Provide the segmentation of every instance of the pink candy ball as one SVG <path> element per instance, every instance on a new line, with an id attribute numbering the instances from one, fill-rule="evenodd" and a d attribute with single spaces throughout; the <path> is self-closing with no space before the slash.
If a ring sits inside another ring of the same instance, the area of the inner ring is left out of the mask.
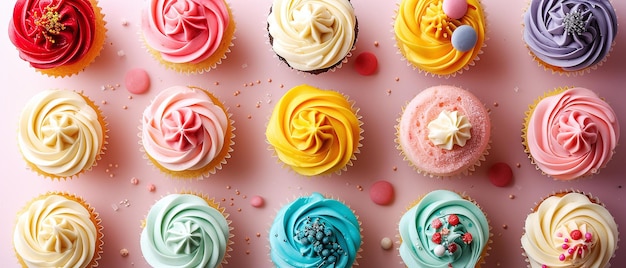
<path id="1" fill-rule="evenodd" d="M 467 0 L 444 0 L 442 4 L 442 7 L 445 14 L 449 17 L 453 19 L 460 19 L 466 14 L 468 7 Z"/>

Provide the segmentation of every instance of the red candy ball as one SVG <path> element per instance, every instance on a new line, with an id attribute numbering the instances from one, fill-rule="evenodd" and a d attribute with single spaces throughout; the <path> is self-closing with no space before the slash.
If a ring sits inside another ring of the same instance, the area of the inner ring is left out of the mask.
<path id="1" fill-rule="evenodd" d="M 375 203 L 379 205 L 387 205 L 392 203 L 394 198 L 394 189 L 391 183 L 387 181 L 381 180 L 374 183 L 371 187 L 369 192 L 371 200 Z"/>
<path id="2" fill-rule="evenodd" d="M 377 58 L 373 53 L 369 52 L 361 52 L 356 58 L 354 67 L 359 74 L 366 76 L 373 74 L 376 72 L 378 64 Z"/>
<path id="3" fill-rule="evenodd" d="M 488 172 L 489 179 L 493 185 L 500 187 L 504 187 L 511 183 L 513 177 L 513 173 L 511 168 L 508 164 L 501 162 L 493 164 Z"/>

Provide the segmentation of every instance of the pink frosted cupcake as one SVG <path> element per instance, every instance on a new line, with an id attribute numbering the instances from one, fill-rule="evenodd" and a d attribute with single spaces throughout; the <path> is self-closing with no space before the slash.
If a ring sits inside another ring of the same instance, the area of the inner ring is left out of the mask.
<path id="1" fill-rule="evenodd" d="M 490 147 L 490 137 L 491 125 L 488 112 L 482 102 L 471 93 L 458 87 L 442 85 L 425 89 L 412 99 L 404 108 L 397 127 L 397 143 L 406 160 L 408 160 L 418 172 L 437 177 L 448 177 L 471 173 L 484 159 Z"/>

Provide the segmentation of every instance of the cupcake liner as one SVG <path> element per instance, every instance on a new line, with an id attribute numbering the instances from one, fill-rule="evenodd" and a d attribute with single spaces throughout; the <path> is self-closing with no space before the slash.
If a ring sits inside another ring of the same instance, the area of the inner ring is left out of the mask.
<path id="1" fill-rule="evenodd" d="M 77 195 L 64 192 L 56 192 L 50 191 L 31 200 L 17 213 L 18 217 L 28 212 L 29 207 L 38 201 L 44 200 L 51 196 L 59 196 L 79 204 L 87 210 L 89 214 L 89 220 L 94 226 L 96 232 L 96 236 L 94 242 L 94 254 L 88 264 L 81 266 L 82 267 L 87 267 L 94 268 L 99 266 L 99 261 L 103 252 L 103 247 L 104 243 L 103 238 L 104 237 L 103 228 L 99 214 L 94 208 L 81 197 L 77 196 Z M 29 267 L 21 255 L 19 255 L 18 249 L 14 246 L 14 251 L 19 263 L 23 267 Z M 46 219 L 37 218 L 42 222 L 46 220 Z M 46 260 L 48 260 L 50 256 L 46 254 Z M 19 220 L 16 220 L 16 224 L 20 221 Z M 56 252 L 48 252 L 52 254 Z M 30 226 L 33 223 L 29 223 Z"/>
<path id="2" fill-rule="evenodd" d="M 400 42 L 397 38 L 395 32 L 395 25 L 401 2 L 396 3 L 395 15 L 392 17 L 391 26 L 392 40 L 397 53 L 400 57 L 400 61 L 405 61 L 407 66 L 427 76 L 443 78 L 447 79 L 451 77 L 456 77 L 456 75 L 461 75 L 464 71 L 468 71 L 472 67 L 480 60 L 480 55 L 482 55 L 489 39 L 489 33 L 490 31 L 487 22 L 488 18 L 488 14 L 485 10 L 485 5 L 479 0 L 476 1 L 481 8 L 480 12 L 485 23 L 483 26 L 484 30 L 484 38 L 480 47 L 475 53 L 470 61 L 467 62 L 464 66 L 453 72 L 449 73 L 439 73 L 426 70 L 421 67 L 417 64 L 409 61 L 400 47 Z M 477 43 L 481 41 L 479 37 Z"/>
<path id="3" fill-rule="evenodd" d="M 65 180 L 70 179 L 77 178 L 86 171 L 92 170 L 98 163 L 101 158 L 105 153 L 107 149 L 108 141 L 108 124 L 104 115 L 98 105 L 82 92 L 72 91 L 80 96 L 84 100 L 86 104 L 94 110 L 97 115 L 97 119 L 99 123 L 103 135 L 101 143 L 101 146 L 96 154 L 92 166 L 87 166 L 82 169 L 78 172 L 71 175 L 67 175 L 55 174 L 45 171 L 40 167 L 28 160 L 25 156 L 20 145 L 20 151 L 28 167 L 39 175 L 53 180 Z M 27 131 L 31 131 L 29 128 Z"/>
<path id="4" fill-rule="evenodd" d="M 105 16 L 102 12 L 102 8 L 98 6 L 98 0 L 89 0 L 94 11 L 95 19 L 95 28 L 94 39 L 91 47 L 87 53 L 82 58 L 76 62 L 71 64 L 59 66 L 51 69 L 42 69 L 34 68 L 39 72 L 51 77 L 68 77 L 79 73 L 92 63 L 93 63 L 100 54 L 104 46 L 106 39 L 106 34 L 107 30 L 106 25 Z"/>

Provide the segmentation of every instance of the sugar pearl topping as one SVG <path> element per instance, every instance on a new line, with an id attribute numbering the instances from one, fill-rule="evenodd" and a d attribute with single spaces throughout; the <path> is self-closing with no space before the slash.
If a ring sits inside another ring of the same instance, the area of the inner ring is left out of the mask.
<path id="1" fill-rule="evenodd" d="M 341 256 L 346 254 L 337 241 L 333 230 L 318 218 L 312 219 L 308 217 L 302 229 L 296 230 L 294 236 L 295 240 L 306 246 L 300 250 L 302 255 L 314 255 L 323 259 L 324 260 L 323 265 L 326 266 L 331 265 L 337 261 Z"/>

